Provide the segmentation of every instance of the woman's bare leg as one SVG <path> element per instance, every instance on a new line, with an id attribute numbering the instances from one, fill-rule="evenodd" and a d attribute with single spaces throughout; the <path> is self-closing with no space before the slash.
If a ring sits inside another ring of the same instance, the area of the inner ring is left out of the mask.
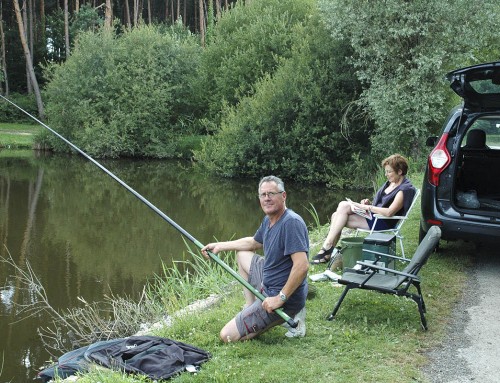
<path id="1" fill-rule="evenodd" d="M 341 201 L 338 206 L 336 212 L 332 213 L 331 223 L 328 234 L 323 244 L 323 249 L 329 250 L 332 246 L 336 246 L 340 238 L 342 231 L 344 227 L 368 229 L 369 227 L 366 221 L 366 219 L 352 212 L 349 202 L 345 201 Z"/>

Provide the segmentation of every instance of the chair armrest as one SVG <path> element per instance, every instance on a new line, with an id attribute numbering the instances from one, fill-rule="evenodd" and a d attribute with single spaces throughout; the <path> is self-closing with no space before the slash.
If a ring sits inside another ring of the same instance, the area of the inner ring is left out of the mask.
<path id="1" fill-rule="evenodd" d="M 370 263 L 359 261 L 356 263 L 359 264 L 369 269 L 376 271 L 385 271 L 394 274 L 407 277 L 408 278 L 419 281 L 419 277 L 416 275 L 407 273 L 393 269 L 380 266 Z"/>
<path id="2" fill-rule="evenodd" d="M 392 259 L 401 261 L 405 262 L 409 262 L 412 260 L 406 258 L 400 257 L 393 255 L 388 254 L 375 251 L 367 249 L 364 249 L 361 251 L 378 255 L 385 257 L 391 258 Z"/>
<path id="3" fill-rule="evenodd" d="M 394 219 L 398 220 L 405 219 L 407 218 L 404 216 L 385 216 L 381 214 L 375 213 L 373 216 L 380 219 Z"/>
<path id="4" fill-rule="evenodd" d="M 353 268 L 344 268 L 343 273 L 343 274 L 347 273 L 362 274 L 367 274 L 367 270 L 366 269 L 358 268 L 359 269 Z"/>

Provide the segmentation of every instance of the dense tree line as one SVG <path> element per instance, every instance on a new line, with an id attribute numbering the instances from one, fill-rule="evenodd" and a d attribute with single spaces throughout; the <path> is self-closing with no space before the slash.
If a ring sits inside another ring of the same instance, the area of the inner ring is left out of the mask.
<path id="1" fill-rule="evenodd" d="M 32 85 L 27 76 L 25 65 L 20 65 L 25 62 L 14 5 L 19 5 L 23 22 L 23 27 L 37 77 L 43 85 L 44 81 L 39 64 L 49 61 L 63 62 L 70 53 L 78 32 L 84 30 L 97 30 L 101 24 L 120 29 L 129 29 L 142 25 L 182 23 L 193 32 L 203 35 L 205 31 L 210 7 L 215 18 L 219 17 L 224 9 L 228 9 L 236 0 L 67 0 L 2 0 L 0 4 L 0 30 L 2 57 L 0 79 L 1 91 L 5 93 L 14 92 L 31 93 Z"/>
<path id="2" fill-rule="evenodd" d="M 36 66 L 37 76 L 42 79 L 44 100 L 50 124 L 95 156 L 193 157 L 204 168 L 225 177 L 257 176 L 272 172 L 289 179 L 311 182 L 323 182 L 336 187 L 366 185 L 366 179 L 380 158 L 397 151 L 416 159 L 422 158 L 424 138 L 430 133 L 436 133 L 451 104 L 456 102 L 442 77 L 449 70 L 475 63 L 498 60 L 500 38 L 494 27 L 500 6 L 496 1 L 437 0 L 417 1 L 389 0 L 382 3 L 342 0 L 241 0 L 234 3 L 186 1 L 135 1 L 115 2 L 81 2 L 76 13 L 76 2 L 70 2 L 69 45 L 56 30 L 64 30 L 65 6 L 58 5 L 47 22 L 58 27 L 44 29 L 50 35 L 51 61 Z M 49 145 L 62 149 L 55 140 L 45 137 Z M 142 13 L 131 11 L 137 5 Z M 109 22 L 110 13 L 115 21 Z"/>

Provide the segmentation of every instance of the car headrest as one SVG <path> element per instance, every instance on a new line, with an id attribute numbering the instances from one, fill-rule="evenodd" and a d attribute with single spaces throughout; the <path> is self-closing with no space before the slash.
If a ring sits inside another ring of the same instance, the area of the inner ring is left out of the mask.
<path id="1" fill-rule="evenodd" d="M 487 148 L 486 143 L 486 135 L 484 130 L 480 129 L 474 129 L 469 131 L 467 135 L 467 139 L 465 147 L 471 149 L 483 149 Z"/>

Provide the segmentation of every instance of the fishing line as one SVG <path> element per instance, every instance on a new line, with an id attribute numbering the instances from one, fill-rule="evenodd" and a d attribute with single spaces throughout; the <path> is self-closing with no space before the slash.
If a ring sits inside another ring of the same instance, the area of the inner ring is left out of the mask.
<path id="1" fill-rule="evenodd" d="M 109 170 L 71 142 L 44 123 L 2 95 L 0 97 L 37 122 L 67 144 L 84 157 L 89 160 L 131 193 L 171 225 L 192 242 L 200 249 L 205 246 L 168 216 L 144 197 Z M 240 283 L 259 299 L 262 301 L 266 298 L 262 293 L 251 285 L 240 275 L 215 254 L 207 250 L 209 257 L 230 274 Z M 281 309 L 276 309 L 275 313 L 279 315 L 287 324 L 293 328 L 297 327 L 297 323 Z"/>

